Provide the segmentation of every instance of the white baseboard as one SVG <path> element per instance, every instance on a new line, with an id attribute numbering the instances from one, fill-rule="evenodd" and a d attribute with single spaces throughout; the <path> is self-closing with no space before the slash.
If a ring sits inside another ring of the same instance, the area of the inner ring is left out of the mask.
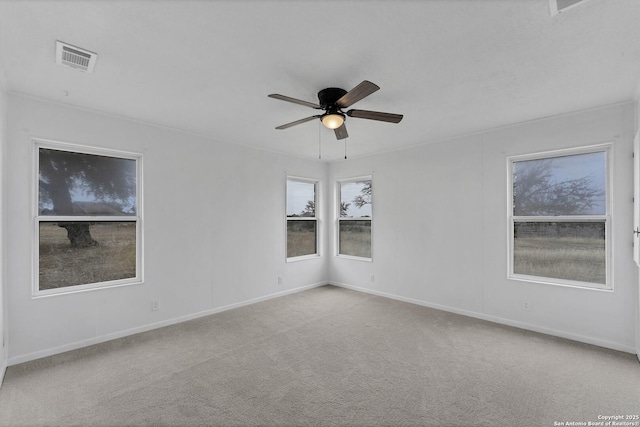
<path id="1" fill-rule="evenodd" d="M 327 282 L 321 282 L 310 284 L 248 300 L 187 315 L 120 331 L 108 334 L 39 351 L 27 354 L 10 357 L 6 366 L 10 366 L 77 349 L 144 332 L 180 323 L 218 313 L 253 304 L 318 287 L 329 284 Z"/>
<path id="2" fill-rule="evenodd" d="M 485 314 L 432 303 L 424 301 L 360 287 L 336 282 L 332 280 L 331 284 L 337 286 L 361 292 L 383 297 L 427 307 L 449 312 L 496 323 L 536 332 L 559 337 L 628 353 L 636 354 L 640 360 L 639 350 L 633 347 L 600 339 L 598 338 L 585 336 L 561 330 L 548 328 Z"/>

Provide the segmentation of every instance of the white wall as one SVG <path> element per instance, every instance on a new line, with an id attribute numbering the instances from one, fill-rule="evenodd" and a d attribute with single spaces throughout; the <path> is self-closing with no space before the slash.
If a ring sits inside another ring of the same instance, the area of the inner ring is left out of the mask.
<path id="1" fill-rule="evenodd" d="M 218 142 L 171 130 L 10 94 L 7 103 L 8 142 L 5 161 L 7 181 L 5 186 L 6 216 L 6 283 L 10 332 L 9 365 L 241 304 L 324 283 L 327 276 L 327 257 L 293 263 L 285 263 L 284 194 L 286 174 L 326 179 L 326 164 Z M 31 298 L 33 182 L 34 178 L 32 137 L 143 153 L 145 284 L 35 299 Z M 151 300 L 160 300 L 160 311 L 151 311 Z M 278 285 L 278 276 L 283 276 L 284 284 Z"/>
<path id="2" fill-rule="evenodd" d="M 630 103 L 596 110 L 522 124 L 442 142 L 369 157 L 332 163 L 329 171 L 332 180 L 373 173 L 373 262 L 366 262 L 335 258 L 332 263 L 330 282 L 413 302 L 630 352 L 636 349 L 637 274 L 632 258 L 632 145 L 634 126 L 634 105 Z M 507 156 L 594 144 L 613 141 L 613 235 L 615 291 L 607 292 L 507 280 Z M 521 306 L 524 301 L 531 303 L 532 311 L 522 311 Z"/>
<path id="3" fill-rule="evenodd" d="M 637 306 L 636 307 L 636 353 L 639 360 L 640 360 L 640 280 L 638 280 L 638 286 L 637 288 L 638 292 L 638 296 L 636 299 Z M 640 131 L 640 83 L 639 83 L 635 92 L 635 105 L 635 125 L 634 129 L 636 134 Z M 640 153 L 635 153 L 635 155 L 640 155 Z M 635 183 L 635 185 L 640 185 L 640 183 Z"/>
<path id="4" fill-rule="evenodd" d="M 8 324 L 6 320 L 7 316 L 4 282 L 4 222 L 3 218 L 4 204 L 4 194 L 3 190 L 5 169 L 4 158 L 6 139 L 6 94 L 4 88 L 2 73 L 0 69 L 0 386 L 2 383 L 8 360 Z"/>
<path id="5" fill-rule="evenodd" d="M 307 287 L 330 282 L 384 295 L 631 352 L 636 348 L 637 275 L 631 251 L 632 139 L 634 131 L 634 104 L 626 104 L 514 126 L 439 143 L 362 158 L 325 164 L 218 142 L 176 131 L 10 94 L 7 98 L 7 145 L 4 153 L 5 193 L 5 258 L 5 292 L 9 330 L 9 365 Z M 36 137 L 144 153 L 145 284 L 37 299 L 31 298 L 33 148 L 29 138 Z M 614 210 L 615 292 L 602 292 L 507 280 L 506 156 L 592 144 L 606 141 L 614 141 Z M 335 179 L 374 174 L 374 224 L 373 263 L 334 258 L 335 235 L 331 232 Z M 321 179 L 327 200 L 322 223 L 329 241 L 322 249 L 323 258 L 285 263 L 284 196 L 286 174 Z M 519 309 L 524 299 L 533 306 L 529 313 Z M 160 311 L 151 312 L 151 300 L 160 300 Z M 285 285 L 277 285 L 277 276 L 283 276 Z"/>

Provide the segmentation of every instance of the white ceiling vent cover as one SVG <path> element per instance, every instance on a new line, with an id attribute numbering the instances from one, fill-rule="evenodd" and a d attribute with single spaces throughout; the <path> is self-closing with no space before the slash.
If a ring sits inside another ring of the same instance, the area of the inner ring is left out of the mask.
<path id="1" fill-rule="evenodd" d="M 563 12 L 566 10 L 587 2 L 589 0 L 549 0 L 550 5 L 550 9 L 551 15 L 555 15 Z"/>
<path id="2" fill-rule="evenodd" d="M 70 67 L 74 69 L 90 73 L 92 73 L 97 59 L 97 54 L 60 41 L 56 41 L 56 63 Z"/>

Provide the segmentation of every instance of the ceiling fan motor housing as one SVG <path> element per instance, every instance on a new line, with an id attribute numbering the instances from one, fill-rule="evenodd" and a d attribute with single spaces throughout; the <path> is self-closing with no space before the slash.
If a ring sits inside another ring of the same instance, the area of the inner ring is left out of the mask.
<path id="1" fill-rule="evenodd" d="M 339 88 L 327 88 L 318 92 L 318 97 L 320 106 L 326 110 L 333 108 L 334 106 L 337 111 L 337 106 L 334 105 L 339 99 L 347 93 L 347 91 L 343 89 Z"/>

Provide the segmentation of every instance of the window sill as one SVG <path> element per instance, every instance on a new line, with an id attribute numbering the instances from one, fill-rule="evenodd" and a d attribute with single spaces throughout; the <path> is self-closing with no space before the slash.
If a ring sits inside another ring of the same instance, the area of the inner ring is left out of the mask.
<path id="1" fill-rule="evenodd" d="M 338 258 L 352 260 L 367 262 L 372 262 L 372 258 L 368 257 L 361 257 L 349 255 L 347 255 L 339 254 L 335 256 Z"/>
<path id="2" fill-rule="evenodd" d="M 139 285 L 144 283 L 144 279 L 136 278 L 126 279 L 116 281 L 104 282 L 81 285 L 70 286 L 45 290 L 34 290 L 32 296 L 33 299 L 73 294 L 77 293 L 115 288 L 127 286 Z"/>
<path id="3" fill-rule="evenodd" d="M 613 292 L 613 286 L 584 282 L 567 280 L 548 278 L 515 274 L 508 274 L 507 279 L 516 281 L 540 284 L 555 286 L 574 288 L 587 290 L 598 291 Z"/>
<path id="4" fill-rule="evenodd" d="M 285 258 L 287 263 L 294 262 L 303 261 L 315 259 L 319 259 L 322 257 L 318 254 L 311 254 L 309 255 L 305 255 L 294 257 Z"/>

